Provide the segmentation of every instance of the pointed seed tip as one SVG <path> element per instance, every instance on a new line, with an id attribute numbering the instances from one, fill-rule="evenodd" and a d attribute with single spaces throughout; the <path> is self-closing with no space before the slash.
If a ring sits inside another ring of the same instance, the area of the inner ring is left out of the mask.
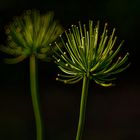
<path id="1" fill-rule="evenodd" d="M 60 62 L 60 59 L 58 59 L 57 62 Z"/>
<path id="2" fill-rule="evenodd" d="M 122 57 L 120 55 L 118 59 L 120 60 Z"/>
<path id="3" fill-rule="evenodd" d="M 67 82 L 65 79 L 64 81 L 65 85 Z"/>

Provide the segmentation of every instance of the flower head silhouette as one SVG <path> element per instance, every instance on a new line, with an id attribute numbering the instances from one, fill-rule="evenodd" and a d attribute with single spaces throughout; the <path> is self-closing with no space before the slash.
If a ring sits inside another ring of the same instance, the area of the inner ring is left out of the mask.
<path id="1" fill-rule="evenodd" d="M 8 37 L 6 46 L 4 46 L 4 45 L 0 47 L 0 50 L 4 52 L 14 56 L 14 58 L 9 58 L 5 59 L 5 62 L 13 64 L 13 63 L 17 63 L 23 60 L 27 57 L 33 55 L 31 54 L 35 55 L 36 58 L 47 60 L 49 61 L 52 54 L 52 47 L 50 47 L 50 45 L 62 32 L 62 28 L 59 24 L 58 22 L 53 19 L 53 12 L 48 12 L 47 14 L 41 15 L 40 15 L 39 11 L 33 10 L 27 10 L 23 15 L 19 17 L 15 17 L 13 22 L 7 26 L 6 27 L 6 33 Z"/>
<path id="2" fill-rule="evenodd" d="M 53 19 L 53 14 L 52 12 L 42 15 L 37 11 L 35 10 L 27 10 L 22 16 L 14 18 L 14 21 L 6 27 L 6 33 L 8 37 L 6 46 L 2 45 L 0 46 L 0 50 L 8 54 L 13 55 L 13 57 L 9 58 L 5 58 L 5 62 L 9 64 L 12 64 L 20 62 L 29 56 L 30 60 L 30 82 L 32 101 L 36 123 L 37 139 L 38 140 L 42 140 L 43 138 L 42 122 L 40 108 L 38 99 L 36 73 L 36 58 L 45 60 L 50 61 L 50 60 L 53 50 L 56 49 L 49 45 L 62 33 L 63 29 L 62 28 L 58 23 L 58 22 Z"/>
<path id="3" fill-rule="evenodd" d="M 89 21 L 89 26 L 88 30 L 87 30 L 85 25 L 81 26 L 80 21 L 79 23 L 79 27 L 75 26 L 77 25 L 72 25 L 72 26 L 71 30 L 65 32 L 66 38 L 61 37 L 62 45 L 63 45 L 65 50 L 63 51 L 61 47 L 56 42 L 56 45 L 61 53 L 55 53 L 57 54 L 53 57 L 55 58 L 59 68 L 65 73 L 65 75 L 61 74 L 58 74 L 58 76 L 57 80 L 70 84 L 75 83 L 82 79 L 85 75 L 91 79 L 93 79 L 96 83 L 101 85 L 104 86 L 110 86 L 112 85 L 111 81 L 115 79 L 110 77 L 113 76 L 118 73 L 126 69 L 129 65 L 129 64 L 125 65 L 126 62 L 128 58 L 129 53 L 128 53 L 123 57 L 118 57 L 116 60 L 116 55 L 118 54 L 123 43 L 123 40 L 118 47 L 115 45 L 117 37 L 113 35 L 115 34 L 115 29 L 114 28 L 110 36 L 108 36 L 107 24 L 105 24 L 103 32 L 100 38 L 99 33 L 99 21 L 95 27 L 93 27 L 93 21 Z M 67 40 L 65 44 L 65 39 Z"/>
<path id="4" fill-rule="evenodd" d="M 83 131 L 84 125 L 86 106 L 87 97 L 89 82 L 90 79 L 94 80 L 96 83 L 102 86 L 112 86 L 112 80 L 116 79 L 115 78 L 114 75 L 126 69 L 129 65 L 127 62 L 129 53 L 127 53 L 122 57 L 120 57 L 116 58 L 118 54 L 123 43 L 122 41 L 117 47 L 116 42 L 117 38 L 115 35 L 115 30 L 114 28 L 111 34 L 112 35 L 108 35 L 107 24 L 105 24 L 104 29 L 101 35 L 101 37 L 99 33 L 99 21 L 95 27 L 93 25 L 93 21 L 89 21 L 89 26 L 83 25 L 83 27 L 79 21 L 79 26 L 73 25 L 72 26 L 68 31 L 65 31 L 65 35 L 64 37 L 60 37 L 61 41 L 61 44 L 55 43 L 59 50 L 55 52 L 55 56 L 54 57 L 56 61 L 55 61 L 58 66 L 65 74 L 58 74 L 58 78 L 55 79 L 65 83 L 72 84 L 77 82 L 83 79 L 82 93 L 81 98 L 80 110 L 78 127 L 77 131 L 76 140 L 81 140 Z M 65 46 L 63 50 L 61 46 Z"/>

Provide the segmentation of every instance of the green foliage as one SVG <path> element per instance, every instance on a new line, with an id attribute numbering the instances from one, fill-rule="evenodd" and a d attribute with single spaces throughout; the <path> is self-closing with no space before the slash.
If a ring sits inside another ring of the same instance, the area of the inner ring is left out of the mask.
<path id="1" fill-rule="evenodd" d="M 19 17 L 15 17 L 12 23 L 6 27 L 6 33 L 8 37 L 6 46 L 0 46 L 0 50 L 4 52 L 14 56 L 14 58 L 9 58 L 5 59 L 5 62 L 10 63 L 17 63 L 21 61 L 27 57 L 33 54 L 38 58 L 41 59 L 45 59 L 49 61 L 49 59 L 52 54 L 52 52 L 53 48 L 50 47 L 50 43 L 52 43 L 62 32 L 63 31 L 62 28 L 57 21 L 54 21 L 52 12 L 48 12 L 47 14 L 41 15 L 38 11 L 34 10 L 27 10 L 23 15 Z"/>
<path id="2" fill-rule="evenodd" d="M 117 56 L 123 43 L 123 40 L 117 47 L 116 44 L 115 46 L 117 37 L 113 34 L 115 34 L 115 30 L 114 28 L 111 34 L 112 35 L 108 35 L 107 24 L 105 24 L 104 29 L 100 37 L 99 34 L 99 21 L 95 27 L 93 25 L 93 21 L 89 21 L 89 26 L 83 25 L 83 27 L 79 21 L 79 26 L 73 25 L 72 26 L 68 31 L 65 31 L 65 36 L 61 37 L 60 36 L 61 42 L 61 44 L 56 43 L 57 48 L 58 46 L 59 52 L 56 51 L 54 57 L 56 61 L 55 61 L 58 66 L 65 74 L 58 74 L 58 78 L 56 78 L 56 79 L 65 83 L 72 84 L 77 82 L 81 80 L 84 76 L 85 75 L 91 79 L 93 79 L 96 83 L 101 85 L 104 86 L 112 86 L 112 80 L 116 79 L 113 76 L 118 73 L 121 72 L 126 69 L 129 65 L 127 62 L 129 53 L 127 53 L 122 57 L 118 57 L 117 59 Z M 61 45 L 65 46 L 64 47 L 64 50 L 62 49 Z"/>

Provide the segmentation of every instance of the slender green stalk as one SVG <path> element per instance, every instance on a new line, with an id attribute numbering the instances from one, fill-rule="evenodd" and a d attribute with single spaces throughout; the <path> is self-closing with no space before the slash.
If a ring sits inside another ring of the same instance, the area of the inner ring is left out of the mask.
<path id="1" fill-rule="evenodd" d="M 36 126 L 37 140 L 42 140 L 43 138 L 43 136 L 42 123 L 40 110 L 38 98 L 37 88 L 36 73 L 36 59 L 34 55 L 31 55 L 30 58 L 30 78 L 31 94 L 33 107 L 35 118 Z"/>
<path id="2" fill-rule="evenodd" d="M 9 57 L 4 59 L 4 62 L 10 64 L 15 64 L 20 62 L 29 57 L 30 57 L 30 84 L 32 101 L 35 119 L 36 125 L 37 136 L 37 140 L 42 140 L 43 138 L 43 124 L 41 118 L 41 113 L 39 105 L 37 89 L 36 70 L 36 59 L 39 59 L 44 60 L 48 62 L 52 60 L 52 55 L 55 49 L 56 50 L 58 49 L 55 47 L 52 48 L 51 44 L 56 40 L 59 35 L 63 33 L 63 27 L 57 22 L 59 21 L 54 20 L 54 14 L 53 12 L 49 12 L 46 14 L 40 14 L 40 12 L 35 10 L 27 10 L 20 16 L 18 16 L 14 17 L 13 22 L 12 22 L 8 25 L 7 25 L 5 29 L 7 37 L 6 45 L 0 45 L 0 51 L 1 51 L 10 55 L 14 57 Z"/>
<path id="3" fill-rule="evenodd" d="M 80 110 L 79 119 L 77 132 L 76 139 L 77 140 L 81 140 L 83 131 L 84 129 L 85 118 L 86 110 L 86 105 L 88 92 L 89 82 L 89 77 L 86 75 L 85 74 L 83 80 L 82 93 L 81 97 Z"/>

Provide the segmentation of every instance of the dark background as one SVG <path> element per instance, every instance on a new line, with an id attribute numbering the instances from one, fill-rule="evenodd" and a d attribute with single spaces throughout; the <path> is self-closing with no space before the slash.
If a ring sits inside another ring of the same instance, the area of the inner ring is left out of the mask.
<path id="1" fill-rule="evenodd" d="M 5 41 L 4 26 L 10 22 L 15 15 L 20 15 L 25 9 L 37 9 L 44 13 L 50 10 L 54 10 L 56 18 L 57 18 L 65 28 L 69 28 L 71 24 L 76 24 L 80 20 L 86 24 L 90 18 L 94 21 L 100 20 L 101 25 L 107 22 L 110 28 L 116 27 L 119 40 L 125 40 L 122 51 L 130 53 L 129 61 L 131 62 L 131 67 L 117 76 L 116 85 L 115 87 L 107 88 L 101 87 L 92 82 L 90 84 L 89 94 L 88 98 L 85 131 L 84 130 L 83 140 L 140 140 L 140 80 L 139 55 L 140 47 L 139 43 L 140 23 L 140 0 L 85 0 L 87 1 L 73 0 L 68 1 L 66 0 L 42 0 L 38 1 L 32 0 L 1 0 L 0 3 L 0 45 Z M 2 63 L 3 53 L 0 53 L 0 129 L 0 140 L 35 140 L 35 126 L 30 94 L 29 81 L 29 64 L 28 59 L 18 64 L 12 65 Z M 59 73 L 57 67 L 52 63 L 47 63 L 39 61 L 38 68 L 39 84 L 41 107 L 43 115 L 46 136 L 45 139 L 52 140 L 75 140 L 76 128 L 78 120 L 79 107 L 82 81 L 74 85 L 66 85 L 55 81 L 56 74 Z"/>

